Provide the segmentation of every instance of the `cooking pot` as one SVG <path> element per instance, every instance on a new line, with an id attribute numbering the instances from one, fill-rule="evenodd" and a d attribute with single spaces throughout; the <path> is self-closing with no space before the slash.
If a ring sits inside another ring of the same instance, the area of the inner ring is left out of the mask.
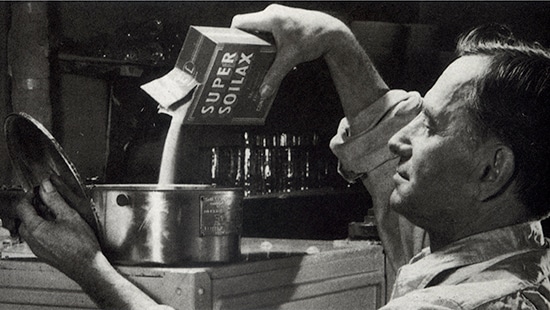
<path id="1" fill-rule="evenodd" d="M 5 122 L 5 134 L 11 161 L 19 181 L 24 190 L 28 192 L 40 185 L 41 181 L 56 173 L 78 197 L 91 201 L 90 205 L 81 205 L 69 202 L 95 232 L 106 257 L 112 262 L 123 264 L 153 264 L 174 265 L 192 262 L 204 263 L 211 262 L 229 262 L 240 258 L 240 239 L 242 227 L 242 210 L 243 190 L 236 188 L 224 188 L 208 185 L 195 185 L 119 184 L 84 186 L 78 173 L 60 145 L 43 125 L 27 114 L 23 113 L 9 114 Z"/>
<path id="2" fill-rule="evenodd" d="M 91 188 L 92 202 L 95 208 L 101 233 L 100 238 L 104 253 L 111 260 L 123 264 L 148 263 L 175 264 L 183 262 L 229 262 L 240 258 L 240 236 L 242 229 L 242 190 L 231 188 L 221 188 L 205 185 L 150 185 L 131 184 L 127 185 L 96 185 Z"/>

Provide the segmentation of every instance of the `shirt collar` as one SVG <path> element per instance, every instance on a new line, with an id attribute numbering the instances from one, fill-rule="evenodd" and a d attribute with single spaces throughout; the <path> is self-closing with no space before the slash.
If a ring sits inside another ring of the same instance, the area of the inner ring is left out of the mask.
<path id="1" fill-rule="evenodd" d="M 413 258 L 410 264 L 402 267 L 399 272 L 393 294 L 392 298 L 401 296 L 411 290 L 423 288 L 436 276 L 440 273 L 446 270 L 483 262 L 497 257 L 506 254 L 525 251 L 531 249 L 541 249 L 545 248 L 547 244 L 543 234 L 541 223 L 536 221 L 506 227 L 473 235 L 454 242 L 432 253 L 427 248 Z"/>

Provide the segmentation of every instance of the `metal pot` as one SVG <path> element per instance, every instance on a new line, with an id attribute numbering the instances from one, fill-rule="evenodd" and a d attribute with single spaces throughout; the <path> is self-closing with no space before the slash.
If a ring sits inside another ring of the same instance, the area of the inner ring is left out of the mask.
<path id="1" fill-rule="evenodd" d="M 25 192 L 31 191 L 52 174 L 57 174 L 79 199 L 92 199 L 91 209 L 87 204 L 70 203 L 97 234 L 103 250 L 110 261 L 122 264 L 153 264 L 174 265 L 192 262 L 228 262 L 240 258 L 240 237 L 242 229 L 242 210 L 243 190 L 235 188 L 223 188 L 207 185 L 149 185 L 143 184 L 95 185 L 88 188 L 84 186 L 76 169 L 60 145 L 46 128 L 31 116 L 25 113 L 9 114 L 5 122 L 5 134 L 12 165 Z M 10 208 L 11 215 L 16 211 Z"/>
<path id="2" fill-rule="evenodd" d="M 104 252 L 110 261 L 122 264 L 152 264 L 175 265 L 187 262 L 230 262 L 240 258 L 240 237 L 242 229 L 242 207 L 243 191 L 235 188 L 222 188 L 206 185 L 163 185 L 121 184 L 119 185 L 96 185 L 90 188 L 92 200 L 98 221 L 100 242 Z"/>

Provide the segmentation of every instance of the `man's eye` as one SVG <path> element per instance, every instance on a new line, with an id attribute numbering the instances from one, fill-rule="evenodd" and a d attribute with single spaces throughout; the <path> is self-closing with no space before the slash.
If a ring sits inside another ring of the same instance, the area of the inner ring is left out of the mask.
<path id="1" fill-rule="evenodd" d="M 429 134 L 432 134 L 433 132 L 433 128 L 429 125 L 427 121 L 425 123 L 424 121 L 424 126 Z"/>
<path id="2" fill-rule="evenodd" d="M 435 133 L 436 129 L 433 123 L 426 117 L 425 116 L 423 123 L 423 124 L 427 131 L 430 135 Z"/>
<path id="3" fill-rule="evenodd" d="M 422 126 L 427 129 L 426 130 L 430 131 L 432 128 L 431 123 L 430 125 L 430 120 L 428 118 L 425 114 L 422 114 Z"/>

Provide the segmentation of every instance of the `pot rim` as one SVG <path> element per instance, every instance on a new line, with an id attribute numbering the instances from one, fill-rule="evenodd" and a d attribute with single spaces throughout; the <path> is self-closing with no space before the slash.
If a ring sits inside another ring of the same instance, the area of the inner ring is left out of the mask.
<path id="1" fill-rule="evenodd" d="M 233 187 L 223 187 L 215 185 L 203 184 L 94 184 L 92 185 L 88 185 L 89 189 L 94 190 L 114 190 L 137 191 L 164 191 L 187 190 L 195 190 L 218 191 L 222 191 L 243 192 L 243 188 Z"/>

